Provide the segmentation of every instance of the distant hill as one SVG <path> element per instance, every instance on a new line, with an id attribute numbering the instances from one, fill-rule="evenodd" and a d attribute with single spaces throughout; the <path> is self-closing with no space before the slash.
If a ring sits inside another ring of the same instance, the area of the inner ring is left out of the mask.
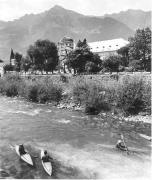
<path id="1" fill-rule="evenodd" d="M 12 47 L 14 51 L 22 52 L 21 53 L 25 54 L 27 49 L 29 45 L 38 39 L 48 39 L 52 41 L 57 42 L 64 36 L 71 36 L 76 42 L 80 39 L 87 38 L 88 42 L 118 38 L 128 39 L 128 37 L 134 34 L 134 28 L 130 28 L 130 22 L 128 19 L 129 27 L 126 20 L 124 23 L 120 17 L 121 21 L 117 20 L 115 15 L 107 15 L 103 17 L 94 17 L 86 16 L 70 10 L 65 9 L 60 6 L 55 6 L 49 10 L 42 13 L 36 15 L 32 14 L 26 15 L 17 20 L 6 22 L 0 21 L 0 58 L 6 60 L 4 61 L 9 61 L 10 51 Z"/>
<path id="2" fill-rule="evenodd" d="M 125 24 L 130 28 L 133 30 L 135 30 L 139 28 L 151 27 L 151 11 L 146 12 L 141 10 L 128 10 L 126 11 L 122 11 L 119 13 L 107 14 L 103 16 L 106 17 L 110 17 L 119 21 Z"/>

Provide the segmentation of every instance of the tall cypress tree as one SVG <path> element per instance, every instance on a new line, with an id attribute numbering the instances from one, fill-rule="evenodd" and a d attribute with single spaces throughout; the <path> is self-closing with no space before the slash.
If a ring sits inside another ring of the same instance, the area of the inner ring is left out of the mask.
<path id="1" fill-rule="evenodd" d="M 11 60 L 14 59 L 14 53 L 12 48 L 11 48 L 10 61 L 10 66 L 12 64 Z"/>

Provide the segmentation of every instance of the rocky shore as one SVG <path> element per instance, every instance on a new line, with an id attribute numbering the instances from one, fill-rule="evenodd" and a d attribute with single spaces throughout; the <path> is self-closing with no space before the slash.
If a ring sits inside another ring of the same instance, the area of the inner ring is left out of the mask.
<path id="1" fill-rule="evenodd" d="M 132 121 L 139 122 L 152 123 L 151 119 L 151 115 L 150 115 L 147 113 L 142 112 L 142 113 L 137 114 L 139 115 L 130 116 L 126 117 L 121 114 L 121 118 L 125 120 L 126 121 Z M 85 107 L 80 105 L 81 104 L 77 104 L 73 102 L 61 102 L 61 103 L 57 105 L 57 108 L 61 109 L 65 109 L 79 111 L 85 112 Z M 100 113 L 104 116 L 106 116 L 107 113 L 106 112 L 104 113 Z M 111 111 L 111 115 L 118 117 L 112 112 Z M 120 117 L 120 115 L 117 116 Z M 108 113 L 109 115 L 109 112 Z"/>
<path id="2" fill-rule="evenodd" d="M 148 114 L 143 112 L 136 115 L 126 117 L 121 114 L 115 114 L 112 112 L 101 112 L 101 113 L 95 116 L 93 120 L 93 122 L 88 122 L 86 123 L 90 126 L 98 127 L 100 129 L 104 129 L 104 130 L 108 128 L 108 129 L 111 128 L 116 130 L 119 132 L 127 133 L 128 135 L 133 132 L 133 133 L 137 133 L 143 138 L 149 141 L 151 141 L 151 123 L 152 123 L 151 119 L 151 115 Z M 62 109 L 64 109 L 72 111 L 80 111 L 85 113 L 85 107 L 80 105 L 81 104 L 76 104 L 73 102 L 63 102 L 58 105 L 57 104 L 57 108 Z"/>

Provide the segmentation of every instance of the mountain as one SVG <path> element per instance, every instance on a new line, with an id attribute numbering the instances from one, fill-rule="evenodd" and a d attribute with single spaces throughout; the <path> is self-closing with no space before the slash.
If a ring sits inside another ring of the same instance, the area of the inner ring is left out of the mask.
<path id="1" fill-rule="evenodd" d="M 129 10 L 125 11 L 122 11 L 118 13 L 108 14 L 104 15 L 104 17 L 110 17 L 125 24 L 130 28 L 133 30 L 135 30 L 139 28 L 151 27 L 151 14 L 152 12 L 150 11 L 146 12 L 141 10 Z"/>
<path id="2" fill-rule="evenodd" d="M 70 10 L 65 9 L 60 6 L 55 6 L 49 10 L 39 14 L 32 14 L 26 15 L 17 20 L 6 22 L 0 21 L 0 58 L 8 62 L 10 54 L 11 47 L 15 51 L 25 54 L 28 46 L 34 42 L 38 39 L 48 39 L 57 43 L 63 36 L 68 36 L 73 37 L 76 43 L 80 39 L 86 38 L 88 42 L 94 41 L 105 40 L 116 38 L 123 38 L 128 39 L 128 37 L 134 34 L 134 31 L 125 24 L 117 20 L 110 17 L 92 17 L 83 15 Z"/>

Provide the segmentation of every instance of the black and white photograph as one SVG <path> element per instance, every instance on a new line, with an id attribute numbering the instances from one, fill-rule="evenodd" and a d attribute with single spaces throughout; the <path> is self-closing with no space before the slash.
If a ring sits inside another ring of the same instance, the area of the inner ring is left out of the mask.
<path id="1" fill-rule="evenodd" d="M 152 0 L 0 0 L 0 179 L 85 179 L 118 180 L 152 180 L 152 166 L 151 105 L 151 35 L 152 29 L 151 22 Z"/>

